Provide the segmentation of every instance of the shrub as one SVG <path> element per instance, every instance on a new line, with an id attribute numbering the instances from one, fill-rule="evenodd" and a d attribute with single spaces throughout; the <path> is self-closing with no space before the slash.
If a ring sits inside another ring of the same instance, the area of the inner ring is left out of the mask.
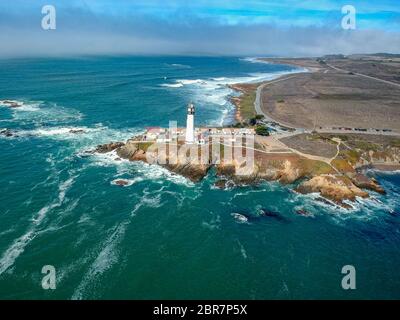
<path id="1" fill-rule="evenodd" d="M 253 126 L 256 125 L 257 121 L 258 120 L 254 117 L 255 118 L 251 118 L 249 121 L 249 125 Z"/>
<path id="2" fill-rule="evenodd" d="M 270 133 L 267 127 L 265 126 L 257 126 L 255 130 L 257 135 L 265 136 L 269 136 L 270 134 Z"/>

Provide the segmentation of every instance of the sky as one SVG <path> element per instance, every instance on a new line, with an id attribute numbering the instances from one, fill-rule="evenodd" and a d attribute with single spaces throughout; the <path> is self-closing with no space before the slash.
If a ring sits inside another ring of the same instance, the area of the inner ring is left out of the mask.
<path id="1" fill-rule="evenodd" d="M 49 56 L 88 55 L 96 54 L 117 55 L 134 54 L 145 55 L 188 55 L 281 56 L 319 56 L 324 54 L 341 53 L 345 54 L 383 52 L 400 53 L 400 0 L 274 0 L 134 0 L 14 0 L 0 2 L 0 57 Z M 42 19 L 45 15 L 41 13 L 43 5 L 53 5 L 56 10 L 56 30 L 43 30 L 41 24 Z M 342 9 L 343 5 L 352 5 L 356 10 L 356 28 L 352 30 L 343 30 L 342 25 Z"/>

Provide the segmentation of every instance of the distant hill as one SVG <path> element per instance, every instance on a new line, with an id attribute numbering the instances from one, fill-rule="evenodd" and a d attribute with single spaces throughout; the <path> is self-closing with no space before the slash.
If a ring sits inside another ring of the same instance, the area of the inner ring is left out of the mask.
<path id="1" fill-rule="evenodd" d="M 374 59 L 378 58 L 387 59 L 391 59 L 400 58 L 400 54 L 384 53 L 374 53 L 372 54 L 356 54 L 346 55 L 348 56 L 341 54 L 333 54 L 325 55 L 321 58 L 324 59 L 329 60 L 346 59 Z"/>

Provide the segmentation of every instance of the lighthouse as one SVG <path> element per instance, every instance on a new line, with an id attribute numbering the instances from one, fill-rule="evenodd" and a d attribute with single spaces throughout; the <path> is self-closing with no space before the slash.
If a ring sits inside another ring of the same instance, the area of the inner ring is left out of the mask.
<path id="1" fill-rule="evenodd" d="M 189 103 L 187 109 L 187 116 L 186 135 L 186 143 L 191 144 L 195 142 L 194 125 L 194 120 L 195 108 L 193 104 L 191 103 Z"/>

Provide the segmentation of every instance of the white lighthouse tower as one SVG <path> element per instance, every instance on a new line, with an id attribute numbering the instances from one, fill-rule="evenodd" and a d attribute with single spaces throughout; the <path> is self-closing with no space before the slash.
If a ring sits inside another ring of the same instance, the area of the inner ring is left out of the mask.
<path id="1" fill-rule="evenodd" d="M 187 112 L 187 116 L 186 135 L 186 143 L 190 144 L 195 143 L 194 121 L 195 108 L 193 104 L 191 103 L 188 104 Z"/>

